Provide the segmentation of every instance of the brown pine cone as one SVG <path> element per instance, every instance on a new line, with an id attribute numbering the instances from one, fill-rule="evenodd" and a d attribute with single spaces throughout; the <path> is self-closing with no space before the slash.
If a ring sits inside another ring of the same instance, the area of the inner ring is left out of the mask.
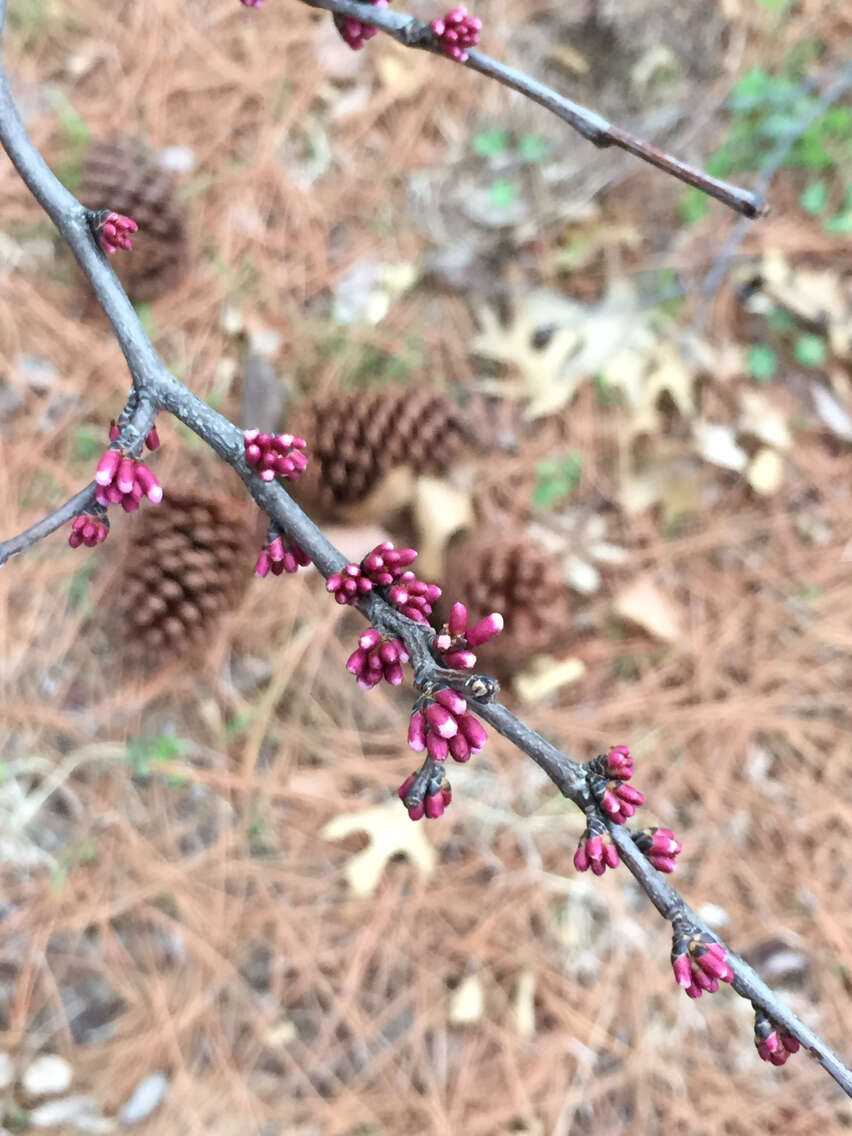
<path id="1" fill-rule="evenodd" d="M 185 272 L 187 261 L 187 243 L 185 210 L 177 200 L 172 176 L 157 164 L 153 156 L 141 140 L 131 136 L 117 136 L 93 144 L 86 154 L 80 196 L 81 201 L 91 210 L 107 209 L 130 217 L 138 223 L 139 231 L 133 238 L 133 251 L 127 255 L 114 258 L 113 264 L 129 295 L 135 301 L 155 300 L 176 284 Z"/>
<path id="2" fill-rule="evenodd" d="M 534 655 L 553 648 L 566 633 L 568 610 L 566 589 L 559 566 L 555 559 L 534 542 L 519 535 L 484 539 L 481 530 L 478 535 L 467 538 L 450 551 L 443 586 L 443 598 L 447 605 L 460 601 L 467 606 L 472 622 L 494 611 L 504 615 L 504 631 L 476 649 L 478 669 L 493 669 L 499 672 L 511 672 Z"/>
<path id="3" fill-rule="evenodd" d="M 297 407 L 287 425 L 287 430 L 307 438 L 309 463 L 295 493 L 313 512 L 330 517 L 340 516 L 380 492 L 393 472 L 407 469 L 416 474 L 445 472 L 475 440 L 474 433 L 448 394 L 423 386 L 367 392 L 343 392 Z M 406 501 L 394 501 L 396 508 Z"/>
<path id="4" fill-rule="evenodd" d="M 123 634 L 136 661 L 163 662 L 191 646 L 196 646 L 213 632 L 220 616 L 238 603 L 251 578 L 254 537 L 251 512 L 244 501 L 196 490 L 180 491 L 169 490 L 160 505 L 141 510 L 133 519 L 122 577 L 122 590 L 118 605 Z"/>

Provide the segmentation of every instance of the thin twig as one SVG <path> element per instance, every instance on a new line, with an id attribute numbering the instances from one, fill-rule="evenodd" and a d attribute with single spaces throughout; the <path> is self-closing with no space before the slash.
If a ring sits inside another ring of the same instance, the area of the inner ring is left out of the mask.
<path id="1" fill-rule="evenodd" d="M 189 390 L 162 363 L 109 264 L 96 245 L 86 219 L 86 210 L 58 181 L 34 146 L 14 105 L 4 71 L 0 63 L 0 140 L 20 175 L 67 240 L 102 305 L 124 353 L 139 400 L 139 413 L 148 416 L 160 408 L 173 414 L 202 439 L 239 474 L 255 501 L 287 536 L 299 542 L 325 578 L 344 567 L 345 559 L 278 483 L 263 482 L 245 463 L 242 431 Z M 471 708 L 546 771 L 562 793 L 585 811 L 593 806 L 584 765 L 573 760 L 498 702 L 471 700 Z M 742 959 L 729 952 L 735 990 L 769 1015 L 788 1034 L 798 1039 L 850 1097 L 852 1093 L 852 1071 L 846 1068 L 832 1049 L 803 1023 Z M 627 829 L 606 821 L 622 860 L 662 916 L 670 922 L 686 918 L 692 926 L 715 939 L 715 935 L 637 849 Z M 359 605 L 377 627 L 401 637 L 414 663 L 418 683 L 446 685 L 446 671 L 433 656 L 430 643 L 433 632 L 410 620 L 375 592 Z M 41 538 L 24 539 L 41 528 L 41 537 L 57 527 L 56 513 L 0 547 L 0 551 L 18 543 L 23 548 Z M 362 5 L 341 2 L 319 4 L 315 5 L 362 15 Z M 6 7 L 5 0 L 0 0 L 0 36 Z M 382 10 L 368 9 L 371 16 L 387 15 Z M 470 676 L 460 673 L 460 683 L 468 682 Z M 89 486 L 77 498 L 92 492 Z"/>
<path id="2" fill-rule="evenodd" d="M 766 208 L 754 194 L 709 175 L 705 172 L 684 162 L 611 123 L 601 115 L 563 96 L 538 80 L 471 47 L 465 61 L 461 65 L 478 72 L 522 94 L 557 116 L 597 147 L 615 146 L 625 150 L 687 184 L 700 189 L 747 218 L 754 219 L 766 212 Z M 403 13 L 351 0 L 302 0 L 309 6 L 372 24 L 405 46 L 430 52 L 456 63 L 442 52 L 438 41 L 427 24 Z"/>

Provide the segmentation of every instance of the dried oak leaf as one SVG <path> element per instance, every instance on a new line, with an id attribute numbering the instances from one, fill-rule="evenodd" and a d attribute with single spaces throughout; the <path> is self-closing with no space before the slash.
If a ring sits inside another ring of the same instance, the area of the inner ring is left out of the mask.
<path id="1" fill-rule="evenodd" d="M 321 836 L 328 840 L 338 840 L 359 832 L 367 833 L 370 841 L 369 845 L 347 861 L 344 871 L 347 881 L 356 896 L 369 896 L 375 892 L 388 862 L 396 855 L 403 854 L 409 858 L 421 876 L 425 878 L 431 875 L 436 866 L 437 854 L 427 838 L 425 825 L 413 824 L 397 799 L 360 811 L 342 814 L 330 821 L 321 831 Z"/>

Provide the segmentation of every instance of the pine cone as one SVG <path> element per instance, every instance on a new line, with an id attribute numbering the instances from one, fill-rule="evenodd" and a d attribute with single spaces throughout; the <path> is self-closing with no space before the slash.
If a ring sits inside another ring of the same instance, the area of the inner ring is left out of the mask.
<path id="1" fill-rule="evenodd" d="M 159 165 L 142 141 L 132 136 L 117 136 L 111 139 L 93 143 L 85 158 L 80 198 L 90 210 L 107 209 L 130 217 L 138 223 L 139 231 L 133 238 L 134 247 L 129 255 L 114 258 L 113 264 L 128 293 L 134 301 L 148 301 L 158 298 L 177 283 L 186 269 L 187 247 L 185 212 L 175 197 L 173 178 Z"/>
<path id="2" fill-rule="evenodd" d="M 297 495 L 313 512 L 334 518 L 378 492 L 393 470 L 408 469 L 415 473 L 439 474 L 448 468 L 475 439 L 463 415 L 447 395 L 425 386 L 369 392 L 341 393 L 298 407 L 287 424 L 288 431 L 308 438 L 309 465 L 298 486 Z"/>
<path id="3" fill-rule="evenodd" d="M 509 536 L 488 541 L 480 533 L 467 538 L 450 552 L 443 587 L 443 596 L 447 604 L 460 601 L 466 605 L 473 621 L 495 610 L 504 615 L 504 631 L 477 649 L 477 668 L 511 671 L 534 655 L 552 648 L 565 633 L 567 625 L 567 593 L 558 563 L 539 546 L 528 538 Z"/>
<path id="4" fill-rule="evenodd" d="M 190 646 L 196 645 L 214 630 L 220 616 L 237 604 L 250 580 L 254 539 L 249 513 L 243 501 L 194 490 L 183 492 L 170 490 L 158 507 L 140 511 L 134 519 L 122 577 L 122 592 L 118 606 L 123 631 L 135 659 L 161 662 Z"/>

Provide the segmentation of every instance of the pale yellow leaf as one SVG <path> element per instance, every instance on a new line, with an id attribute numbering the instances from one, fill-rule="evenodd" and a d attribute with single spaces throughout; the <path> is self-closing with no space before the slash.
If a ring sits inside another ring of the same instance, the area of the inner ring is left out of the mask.
<path id="1" fill-rule="evenodd" d="M 450 1004 L 448 1017 L 451 1024 L 456 1025 L 474 1024 L 481 1019 L 484 1008 L 484 991 L 481 981 L 477 975 L 471 975 L 466 978 L 454 992 Z"/>
<path id="2" fill-rule="evenodd" d="M 784 416 L 775 408 L 767 397 L 757 391 L 744 390 L 740 397 L 740 416 L 738 422 L 738 432 L 756 438 L 768 446 L 783 450 L 789 449 L 792 444 L 792 437 Z"/>
<path id="3" fill-rule="evenodd" d="M 768 447 L 763 447 L 755 454 L 750 463 L 747 472 L 747 479 L 752 488 L 760 495 L 767 496 L 774 494 L 780 487 L 783 481 L 784 472 L 783 459 L 777 451 Z"/>
<path id="4" fill-rule="evenodd" d="M 548 52 L 548 57 L 561 65 L 567 70 L 580 74 L 586 74 L 589 70 L 589 63 L 585 57 L 569 43 L 555 43 Z"/>
<path id="5" fill-rule="evenodd" d="M 614 602 L 614 610 L 619 617 L 637 626 L 659 640 L 671 643 L 678 641 L 683 633 L 681 612 L 668 595 L 648 576 L 642 576 L 635 580 L 619 593 Z"/>
<path id="6" fill-rule="evenodd" d="M 444 480 L 425 476 L 417 479 L 414 488 L 414 496 L 412 505 L 413 519 L 418 533 L 418 573 L 426 579 L 443 576 L 445 550 L 450 538 L 458 532 L 470 527 L 474 519 L 471 495 L 469 490 L 459 488 Z"/>
<path id="7" fill-rule="evenodd" d="M 570 683 L 578 681 L 586 672 L 586 667 L 581 659 L 573 657 L 559 659 L 551 655 L 539 655 L 532 659 L 526 667 L 515 675 L 512 681 L 517 694 L 526 704 L 533 704 L 554 693 Z"/>
<path id="8" fill-rule="evenodd" d="M 357 896 L 368 896 L 375 892 L 387 864 L 395 855 L 402 853 L 410 860 L 421 876 L 428 877 L 434 870 L 438 858 L 435 850 L 426 837 L 426 825 L 412 822 L 399 801 L 395 799 L 384 804 L 356 812 L 343 814 L 330 821 L 319 834 L 327 840 L 339 840 L 357 832 L 367 833 L 370 841 L 367 847 L 350 858 L 344 869 L 347 882 Z"/>
<path id="9" fill-rule="evenodd" d="M 705 460 L 715 465 L 738 472 L 744 471 L 748 463 L 748 455 L 737 443 L 733 428 L 725 424 L 713 423 L 702 420 L 693 423 L 693 437 L 695 441 L 697 453 Z"/>
<path id="10" fill-rule="evenodd" d="M 426 59 L 421 60 L 416 54 L 394 42 L 385 40 L 382 45 L 383 50 L 376 54 L 375 65 L 382 86 L 400 100 L 410 99 L 419 93 L 423 87 L 431 70 Z"/>

